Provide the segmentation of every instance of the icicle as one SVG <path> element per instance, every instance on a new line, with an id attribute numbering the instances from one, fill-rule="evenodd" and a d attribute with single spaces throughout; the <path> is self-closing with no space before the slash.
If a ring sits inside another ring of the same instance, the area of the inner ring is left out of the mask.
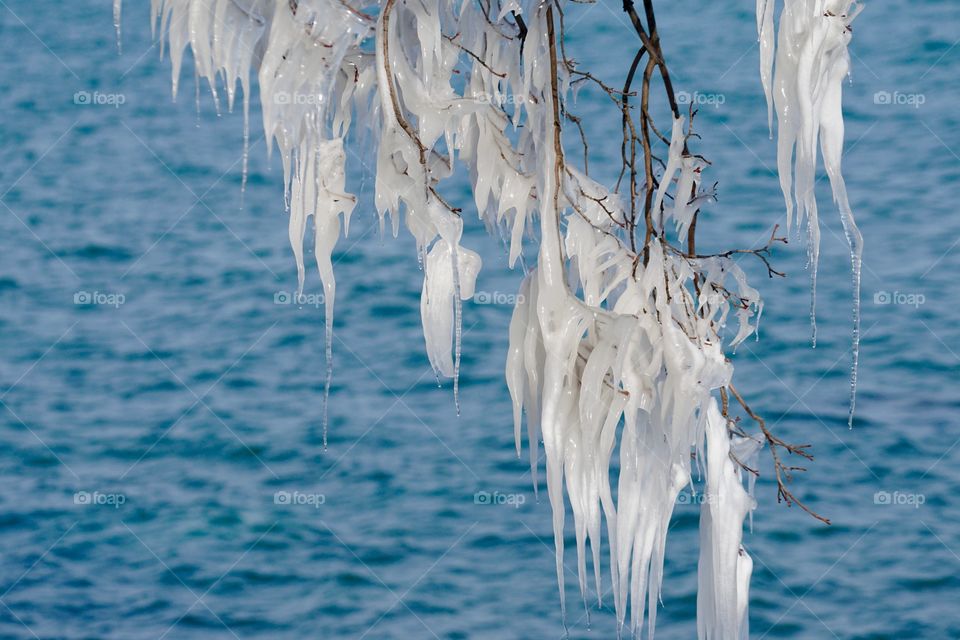
<path id="1" fill-rule="evenodd" d="M 771 140 L 773 137 L 773 116 L 774 112 L 772 83 L 773 75 L 774 49 L 774 10 L 775 0 L 757 0 L 757 24 L 760 53 L 760 73 L 768 110 L 768 127 Z"/>
<path id="2" fill-rule="evenodd" d="M 698 597 L 698 636 L 705 640 L 747 639 L 745 626 L 747 594 L 752 563 L 741 544 L 744 517 L 752 507 L 752 500 L 740 483 L 733 460 L 729 457 L 730 445 L 726 421 L 720 413 L 715 400 L 710 401 L 705 418 L 707 450 L 707 489 L 701 509 L 701 548 Z"/>
<path id="3" fill-rule="evenodd" d="M 322 433 L 323 451 L 327 450 L 328 442 L 329 408 L 330 391 L 333 377 L 333 321 L 332 312 L 325 312 L 325 362 L 326 366 L 324 388 L 322 426 Z"/>
<path id="4" fill-rule="evenodd" d="M 810 295 L 810 302 L 809 313 L 811 332 L 811 348 L 815 349 L 817 345 L 816 299 L 817 283 L 817 272 L 818 266 L 816 261 L 811 261 L 810 268 L 810 281 L 809 285 Z"/>
<path id="5" fill-rule="evenodd" d="M 527 330 L 527 321 L 528 311 L 527 302 L 530 298 L 530 277 L 525 277 L 522 283 L 516 304 L 511 319 L 509 331 L 509 344 L 506 365 L 506 380 L 513 406 L 514 432 L 517 458 L 521 457 L 521 427 L 524 402 L 528 392 L 524 368 L 524 342 Z"/>
<path id="6" fill-rule="evenodd" d="M 462 304 L 460 280 L 458 264 L 458 252 L 455 247 L 451 252 L 451 261 L 453 280 L 454 321 L 455 325 L 454 332 L 454 361 L 453 382 L 454 400 L 457 417 L 460 413 L 459 390 L 459 381 L 461 358 L 462 324 Z"/>
<path id="7" fill-rule="evenodd" d="M 122 53 L 121 19 L 122 4 L 122 0 L 114 0 L 113 5 L 113 20 L 116 33 L 116 38 L 118 55 Z"/>
<path id="8" fill-rule="evenodd" d="M 242 164 L 241 199 L 240 207 L 243 208 L 244 197 L 248 176 L 249 150 L 249 133 L 250 129 L 249 114 L 249 96 L 248 89 L 244 86 L 243 93 L 243 141 Z"/>
<path id="9" fill-rule="evenodd" d="M 200 78 L 199 73 L 195 72 L 194 76 L 195 84 L 195 105 L 196 117 L 195 126 L 200 129 L 200 116 L 201 112 L 200 95 Z"/>
<path id="10" fill-rule="evenodd" d="M 456 357 L 459 352 L 457 320 L 460 314 L 457 308 L 460 301 L 473 297 L 476 278 L 481 266 L 480 257 L 476 253 L 458 246 L 452 246 L 448 240 L 441 238 L 436 241 L 427 256 L 424 267 L 424 281 L 421 299 L 421 315 L 428 356 L 432 367 L 437 374 L 456 379 L 457 369 Z M 454 342 L 454 353 L 451 353 L 451 342 Z"/>
<path id="11" fill-rule="evenodd" d="M 848 427 L 852 430 L 855 415 L 860 343 L 860 304 L 861 270 L 862 258 L 857 248 L 852 253 L 853 301 L 853 324 L 852 357 L 850 381 L 850 403 L 848 419 Z"/>
<path id="12" fill-rule="evenodd" d="M 853 323 L 848 426 L 852 429 L 855 412 L 860 340 L 860 296 L 863 241 L 850 206 L 841 169 L 841 162 L 844 132 L 844 125 L 842 113 L 842 91 L 844 78 L 849 74 L 849 56 L 846 48 L 850 38 L 849 24 L 859 10 L 859 6 L 852 15 L 832 25 L 832 29 L 824 45 L 836 47 L 833 51 L 834 57 L 826 79 L 827 83 L 822 100 L 820 117 L 821 127 L 821 147 L 825 167 L 831 183 L 833 199 L 839 210 L 844 231 L 850 250 L 853 287 Z"/>

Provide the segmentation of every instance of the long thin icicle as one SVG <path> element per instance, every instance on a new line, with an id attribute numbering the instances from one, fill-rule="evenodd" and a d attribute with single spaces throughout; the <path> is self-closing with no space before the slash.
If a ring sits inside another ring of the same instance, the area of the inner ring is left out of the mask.
<path id="1" fill-rule="evenodd" d="M 122 8 L 122 0 L 114 0 L 113 5 L 113 20 L 116 33 L 117 45 L 118 54 L 122 52 L 121 16 Z"/>

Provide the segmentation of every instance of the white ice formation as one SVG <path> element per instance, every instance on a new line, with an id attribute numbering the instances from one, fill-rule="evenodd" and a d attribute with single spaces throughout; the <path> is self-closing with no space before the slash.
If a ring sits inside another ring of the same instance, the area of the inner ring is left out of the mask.
<path id="1" fill-rule="evenodd" d="M 601 565 L 607 564 L 619 628 L 653 637 L 662 579 L 667 532 L 679 491 L 704 477 L 697 627 L 700 638 L 747 638 L 747 600 L 752 563 L 741 543 L 744 519 L 755 506 L 735 459 L 750 460 L 759 443 L 733 433 L 716 397 L 733 375 L 725 351 L 754 333 L 763 303 L 730 257 L 692 257 L 657 239 L 684 235 L 695 211 L 712 200 L 712 190 L 700 183 L 707 165 L 685 152 L 688 122 L 674 119 L 668 155 L 655 196 L 655 238 L 643 253 L 632 249 L 625 230 L 628 213 L 619 195 L 567 161 L 561 141 L 561 111 L 571 91 L 571 77 L 555 58 L 556 12 L 564 3 L 506 0 L 152 0 L 152 16 L 168 43 L 176 94 L 183 52 L 190 47 L 197 72 L 218 105 L 223 91 L 230 109 L 241 87 L 246 148 L 252 73 L 258 75 L 264 130 L 281 150 L 290 233 L 301 288 L 304 281 L 304 236 L 313 217 L 315 259 L 326 296 L 327 378 L 329 384 L 335 289 L 331 255 L 342 228 L 345 236 L 356 199 L 346 188 L 346 159 L 350 142 L 361 132 L 377 141 L 375 203 L 382 229 L 388 219 L 394 235 L 403 221 L 415 240 L 424 272 L 421 309 L 428 358 L 437 374 L 458 379 L 463 301 L 472 298 L 481 260 L 461 242 L 469 211 L 507 240 L 511 267 L 520 259 L 525 234 L 539 236 L 537 262 L 524 278 L 510 325 L 506 377 L 513 404 L 518 455 L 524 418 L 534 479 L 540 440 L 546 452 L 546 481 L 553 514 L 557 578 L 564 603 L 564 522 L 568 506 L 573 514 L 581 597 L 588 598 L 587 557 L 592 559 L 594 591 L 601 598 Z M 788 205 L 811 223 L 811 263 L 816 267 L 816 206 L 812 192 L 817 135 L 858 264 L 859 240 L 839 173 L 842 127 L 839 84 L 847 70 L 848 3 L 787 0 L 773 75 L 772 0 L 759 7 L 764 82 L 780 124 L 781 173 Z M 464 166 L 473 190 L 472 207 L 444 200 L 440 188 L 458 165 Z M 610 559 L 601 563 L 601 527 L 606 531 Z M 522 40 L 516 14 L 523 15 L 528 31 Z M 120 0 L 116 0 L 115 17 L 119 31 Z"/>

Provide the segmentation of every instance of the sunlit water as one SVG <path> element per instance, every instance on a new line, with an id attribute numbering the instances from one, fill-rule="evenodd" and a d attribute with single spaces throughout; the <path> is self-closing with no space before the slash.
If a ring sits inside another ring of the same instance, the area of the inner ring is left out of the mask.
<path id="1" fill-rule="evenodd" d="M 418 313 L 421 278 L 410 238 L 379 239 L 370 197 L 369 145 L 350 161 L 364 199 L 337 254 L 338 295 L 329 449 L 322 448 L 321 407 L 324 378 L 322 307 L 282 303 L 295 284 L 276 158 L 271 169 L 256 125 L 244 208 L 240 209 L 241 117 L 216 117 L 205 90 L 198 125 L 188 65 L 178 103 L 171 105 L 169 69 L 151 40 L 145 1 L 125 3 L 122 56 L 117 55 L 109 2 L 0 4 L 0 138 L 0 247 L 0 435 L 0 636 L 55 638 L 561 638 L 549 506 L 535 503 L 526 463 L 515 458 L 508 396 L 502 373 L 511 305 L 520 277 L 506 268 L 504 250 L 475 223 L 464 241 L 485 257 L 478 285 L 488 304 L 466 303 L 460 418 L 448 382 L 439 390 L 425 357 Z M 787 280 L 768 280 L 761 264 L 742 259 L 767 301 L 759 342 L 747 341 L 735 356 L 739 386 L 773 429 L 789 440 L 811 445 L 817 459 L 796 479 L 797 495 L 835 523 L 829 527 L 777 502 L 766 452 L 754 528 L 744 539 L 755 560 L 750 625 L 757 638 L 960 638 L 960 550 L 958 410 L 960 219 L 955 213 L 960 163 L 958 8 L 954 2 L 871 3 L 855 24 L 853 79 L 846 92 L 848 188 L 866 240 L 859 412 L 853 432 L 846 428 L 850 336 L 849 261 L 825 180 L 820 182 L 823 232 L 817 349 L 810 349 L 805 251 L 796 239 L 774 255 Z M 752 3 L 697 2 L 660 7 L 661 31 L 678 90 L 702 106 L 697 125 L 722 198 L 700 222 L 704 248 L 762 245 L 783 212 L 759 79 Z M 698 505 L 678 504 L 670 538 L 658 637 L 691 638 L 694 632 Z M 622 81 L 636 44 L 616 2 L 568 8 L 571 55 L 615 83 Z M 599 96 L 583 93 L 576 109 L 590 132 L 593 171 L 612 176 L 619 151 L 619 120 Z M 574 556 L 567 556 L 569 622 L 572 638 L 614 638 L 610 594 L 588 628 L 575 589 Z M 469 203 L 462 181 L 450 193 Z"/>

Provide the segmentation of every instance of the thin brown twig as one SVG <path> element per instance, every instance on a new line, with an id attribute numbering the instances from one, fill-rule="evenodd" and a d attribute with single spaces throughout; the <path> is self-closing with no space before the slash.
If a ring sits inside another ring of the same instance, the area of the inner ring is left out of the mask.
<path id="1" fill-rule="evenodd" d="M 792 480 L 792 471 L 805 471 L 805 467 L 792 466 L 785 464 L 778 449 L 782 449 L 789 454 L 796 455 L 808 460 L 813 460 L 813 455 L 808 451 L 810 445 L 796 445 L 785 442 L 770 431 L 761 417 L 752 410 L 734 386 L 730 384 L 726 387 L 750 418 L 758 424 L 770 448 L 774 462 L 775 472 L 778 488 L 778 502 L 783 501 L 789 506 L 796 505 L 815 518 L 827 524 L 831 524 L 830 520 L 820 515 L 808 507 L 793 494 L 788 485 Z"/>
<path id="2" fill-rule="evenodd" d="M 772 248 L 775 243 L 780 243 L 787 244 L 789 240 L 785 237 L 779 237 L 775 235 L 780 225 L 776 224 L 773 229 L 770 237 L 766 245 L 760 248 L 754 249 L 734 249 L 712 254 L 696 254 L 689 248 L 694 246 L 691 242 L 688 235 L 688 251 L 685 253 L 666 243 L 669 249 L 690 259 L 699 260 L 719 257 L 723 258 L 727 258 L 737 254 L 747 254 L 754 255 L 762 261 L 767 269 L 769 278 L 778 277 L 785 277 L 786 274 L 773 268 L 769 258 Z"/>
<path id="3" fill-rule="evenodd" d="M 484 67 L 492 74 L 503 79 L 507 78 L 507 74 L 495 70 L 477 54 L 465 46 L 461 43 L 456 41 L 460 37 L 460 33 L 453 36 L 443 35 L 443 37 L 457 47 Z"/>

